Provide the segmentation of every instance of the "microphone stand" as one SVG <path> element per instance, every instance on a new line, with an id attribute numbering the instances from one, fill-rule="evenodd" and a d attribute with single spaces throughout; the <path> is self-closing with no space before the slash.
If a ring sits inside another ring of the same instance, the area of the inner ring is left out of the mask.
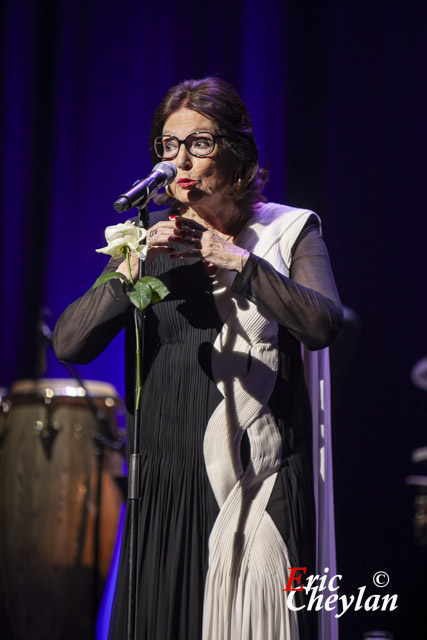
<path id="1" fill-rule="evenodd" d="M 138 361 L 135 362 L 135 392 L 134 415 L 134 427 L 132 447 L 129 458 L 128 481 L 129 534 L 129 561 L 127 623 L 126 640 L 136 640 L 136 605 L 137 585 L 138 549 L 139 512 L 141 496 L 141 480 L 140 423 L 141 410 L 140 401 L 140 383 L 143 373 L 143 351 L 140 360 L 140 366 L 138 372 Z M 137 345 L 137 349 L 141 350 L 141 345 L 144 345 L 145 321 L 145 313 L 135 307 L 133 311 L 134 315 L 134 322 L 136 334 L 139 338 Z M 149 224 L 147 206 L 137 206 L 139 213 L 136 226 L 147 229 Z M 140 259 L 138 279 L 144 276 L 145 270 L 144 260 Z"/>

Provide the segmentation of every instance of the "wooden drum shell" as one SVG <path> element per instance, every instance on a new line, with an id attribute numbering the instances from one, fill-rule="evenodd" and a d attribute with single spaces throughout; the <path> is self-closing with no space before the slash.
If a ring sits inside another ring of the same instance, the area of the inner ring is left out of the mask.
<path id="1" fill-rule="evenodd" d="M 99 425 L 84 396 L 74 394 L 76 385 L 72 383 L 70 395 L 64 395 L 64 381 L 20 381 L 3 400 L 3 414 L 0 425 L 0 615 L 7 627 L 0 628 L 0 637 L 29 640 L 93 638 L 94 603 L 100 595 L 109 567 L 115 540 L 122 496 L 113 477 L 121 475 L 122 457 L 117 451 L 106 449 L 101 459 L 96 455 L 98 446 L 94 438 L 99 429 Z M 96 405 L 109 415 L 111 430 L 117 433 L 115 414 L 119 402 L 112 386 L 96 387 L 97 396 L 92 398 Z M 102 460 L 99 539 L 95 541 L 99 460 Z M 95 542 L 98 542 L 98 571 L 95 576 Z M 34 383 L 32 390 L 20 382 Z M 94 594 L 97 584 L 100 593 Z"/>

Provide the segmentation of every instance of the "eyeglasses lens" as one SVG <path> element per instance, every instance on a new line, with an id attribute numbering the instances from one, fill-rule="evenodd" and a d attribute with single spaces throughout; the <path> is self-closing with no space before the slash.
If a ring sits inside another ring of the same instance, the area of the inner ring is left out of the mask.
<path id="1" fill-rule="evenodd" d="M 200 133 L 190 134 L 183 142 L 174 136 L 160 136 L 155 139 L 155 153 L 161 158 L 172 159 L 178 155 L 181 143 L 184 143 L 188 152 L 194 156 L 202 157 L 210 154 L 214 150 L 215 144 L 215 140 L 213 134 L 206 132 L 202 132 Z"/>

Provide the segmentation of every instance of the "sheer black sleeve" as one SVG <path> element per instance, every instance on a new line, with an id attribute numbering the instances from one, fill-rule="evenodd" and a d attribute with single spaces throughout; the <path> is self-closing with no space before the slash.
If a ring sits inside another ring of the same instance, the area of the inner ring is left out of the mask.
<path id="1" fill-rule="evenodd" d="M 56 356 L 62 360 L 83 364 L 90 362 L 99 355 L 124 326 L 133 306 L 128 297 L 123 291 L 120 279 L 114 279 L 94 289 L 90 289 L 80 298 L 68 306 L 56 323 L 53 336 L 53 345 Z M 110 260 L 103 272 L 104 273 L 115 271 L 121 262 L 122 258 Z"/>
<path id="2" fill-rule="evenodd" d="M 285 327 L 306 346 L 313 351 L 329 345 L 338 333 L 342 319 L 342 309 L 331 268 L 327 249 L 316 225 L 310 223 L 301 233 L 294 247 L 289 277 L 284 276 L 274 269 L 270 263 L 263 259 L 251 254 L 244 268 L 237 276 L 232 286 L 232 291 L 245 297 L 255 303 L 261 311 Z"/>

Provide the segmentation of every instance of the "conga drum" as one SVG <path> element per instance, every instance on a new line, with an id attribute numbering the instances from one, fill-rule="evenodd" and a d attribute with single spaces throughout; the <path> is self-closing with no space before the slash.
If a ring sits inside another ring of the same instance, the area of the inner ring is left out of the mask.
<path id="1" fill-rule="evenodd" d="M 72 380 L 43 379 L 17 381 L 2 399 L 2 417 L 0 423 L 0 637 L 9 640 L 93 640 L 95 609 L 107 575 L 114 545 L 122 497 L 114 477 L 122 475 L 121 437 L 118 432 L 116 416 L 121 403 L 113 386 L 105 382 L 87 381 L 84 388 Z M 104 416 L 101 422 L 95 409 Z"/>

